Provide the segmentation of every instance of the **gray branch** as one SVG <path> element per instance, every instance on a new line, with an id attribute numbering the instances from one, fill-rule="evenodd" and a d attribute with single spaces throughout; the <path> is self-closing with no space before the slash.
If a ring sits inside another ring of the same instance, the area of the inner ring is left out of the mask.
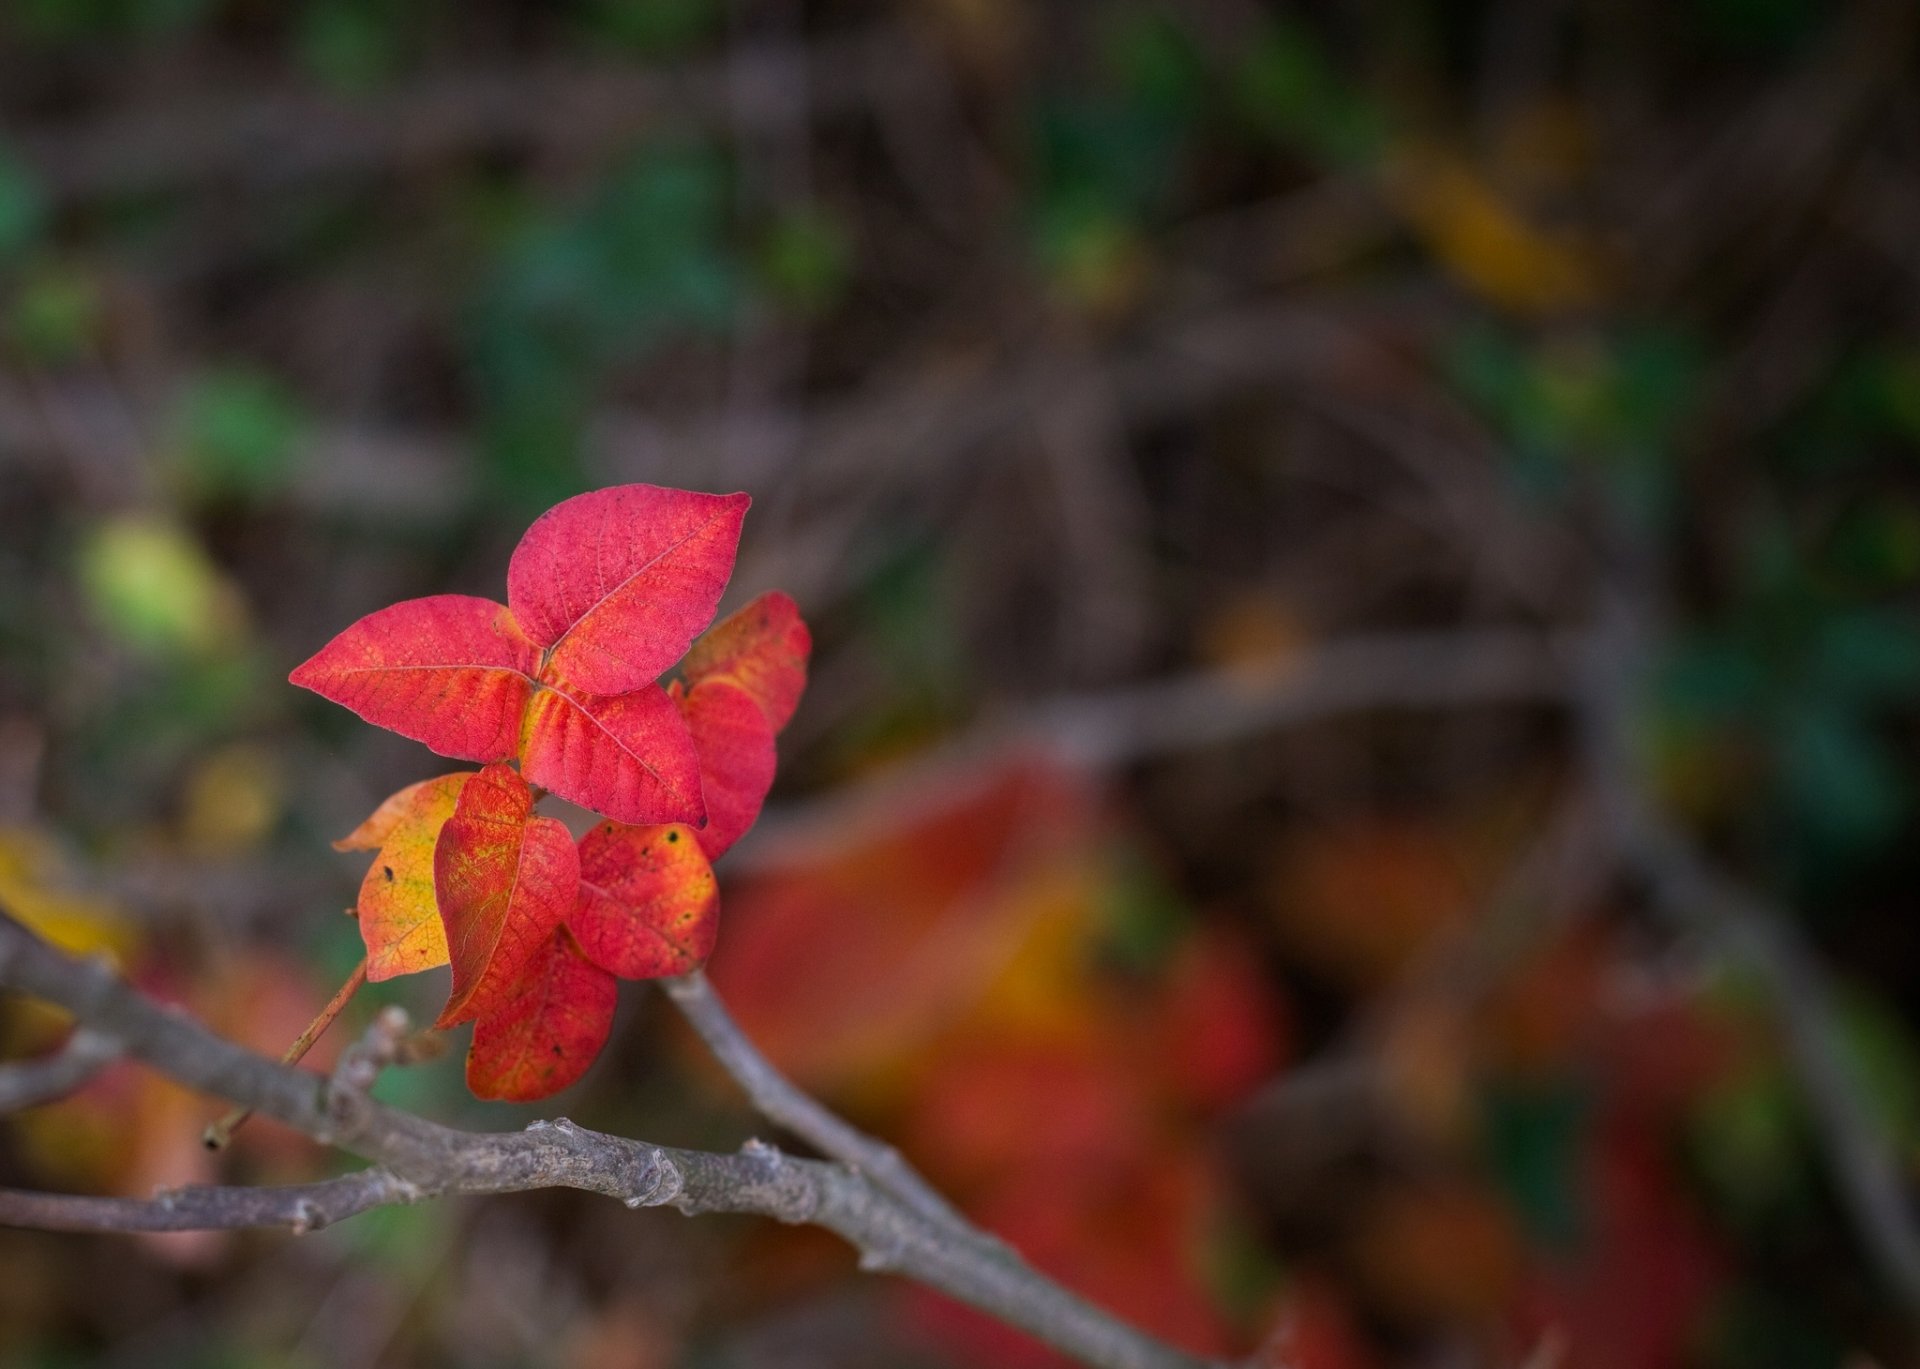
<path id="1" fill-rule="evenodd" d="M 1207 1369 L 1207 1362 L 1162 1344 L 1053 1283 L 988 1237 L 928 1216 L 849 1163 L 797 1159 L 755 1140 L 733 1155 L 661 1147 L 587 1130 L 562 1119 L 514 1133 L 473 1133 L 443 1126 L 367 1098 L 360 1070 L 343 1070 L 335 1080 L 281 1065 L 219 1037 L 180 1010 L 159 1005 L 128 986 L 102 961 L 76 959 L 54 948 L 0 909 L 0 984 L 56 1004 L 151 1067 L 191 1087 L 248 1106 L 314 1138 L 373 1161 L 373 1168 L 332 1182 L 285 1189 L 188 1188 L 145 1202 L 0 1192 L 0 1222 L 72 1230 L 278 1226 L 302 1231 L 378 1205 L 443 1196 L 566 1187 L 615 1197 L 633 1208 L 672 1205 L 685 1213 L 734 1212 L 823 1226 L 856 1247 L 863 1268 L 909 1277 L 1022 1329 L 1090 1365 L 1108 1369 Z M 377 1034 L 398 1025 L 376 1023 L 358 1058 L 378 1060 Z"/>
<path id="2" fill-rule="evenodd" d="M 906 1160 L 897 1149 L 857 1130 L 793 1084 L 761 1052 L 739 1028 L 702 970 L 663 982 L 667 994 L 727 1073 L 742 1087 L 755 1109 L 768 1119 L 861 1174 L 930 1221 L 981 1236 Z"/>
<path id="3" fill-rule="evenodd" d="M 375 1167 L 319 1183 L 277 1187 L 193 1186 L 159 1192 L 151 1199 L 57 1195 L 0 1188 L 0 1225 L 63 1231 L 98 1232 L 156 1232 L 281 1227 L 302 1235 L 378 1206 L 415 1201 L 424 1196 L 419 1189 L 383 1168 Z"/>
<path id="4" fill-rule="evenodd" d="M 61 1048 L 42 1058 L 0 1066 L 0 1113 L 10 1113 L 60 1099 L 80 1088 L 122 1053 L 116 1040 L 83 1026 L 74 1032 Z"/>

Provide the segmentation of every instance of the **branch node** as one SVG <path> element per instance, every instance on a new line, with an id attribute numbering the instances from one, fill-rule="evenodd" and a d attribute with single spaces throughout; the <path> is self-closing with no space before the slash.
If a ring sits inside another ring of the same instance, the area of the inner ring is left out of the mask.
<path id="1" fill-rule="evenodd" d="M 318 1205 L 310 1201 L 302 1200 L 295 1204 L 289 1223 L 289 1228 L 292 1234 L 298 1236 L 318 1230 L 327 1224 L 327 1217 Z"/>
<path id="2" fill-rule="evenodd" d="M 629 1209 L 674 1204 L 685 1190 L 685 1180 L 679 1169 L 659 1147 L 651 1147 L 641 1165 L 635 1190 L 631 1195 L 622 1200 Z"/>
<path id="3" fill-rule="evenodd" d="M 370 1093 L 382 1069 L 395 1062 L 411 1025 L 406 1011 L 397 1005 L 387 1005 L 378 1012 L 360 1039 L 344 1051 L 331 1076 L 326 1093 L 326 1113 L 335 1125 L 333 1141 L 358 1134 L 366 1125 L 371 1113 Z"/>

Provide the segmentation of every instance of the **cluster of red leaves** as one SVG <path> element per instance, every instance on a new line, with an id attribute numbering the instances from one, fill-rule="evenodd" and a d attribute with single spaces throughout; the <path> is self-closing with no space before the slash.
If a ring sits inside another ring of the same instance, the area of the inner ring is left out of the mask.
<path id="1" fill-rule="evenodd" d="M 373 982 L 450 963 L 453 987 L 437 1026 L 476 1023 L 466 1076 L 476 1095 L 521 1101 L 544 1097 L 576 1081 L 601 1050 L 612 1025 L 617 979 L 685 974 L 705 961 L 717 934 L 718 892 L 710 864 L 753 824 L 775 775 L 775 740 L 802 693 L 811 638 L 787 595 L 766 593 L 693 642 L 712 619 L 731 574 L 748 499 L 630 484 L 574 497 L 541 516 L 518 544 L 508 568 L 508 605 L 457 594 L 405 601 L 360 619 L 294 672 L 291 680 L 445 756 L 483 763 L 484 769 L 432 778 L 394 794 L 338 847 L 377 852 L 356 906 Z M 578 842 L 557 819 L 535 815 L 541 788 L 608 818 Z M 678 662 L 681 678 L 664 688 L 659 677 Z"/>

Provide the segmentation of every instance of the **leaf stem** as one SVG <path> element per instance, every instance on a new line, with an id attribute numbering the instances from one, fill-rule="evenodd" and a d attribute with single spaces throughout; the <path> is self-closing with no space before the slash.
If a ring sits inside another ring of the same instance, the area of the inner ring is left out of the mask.
<path id="1" fill-rule="evenodd" d="M 281 1064 L 290 1065 L 299 1062 L 337 1018 L 352 997 L 366 982 L 367 958 L 363 955 L 347 979 L 328 1002 L 281 1056 Z M 203 1133 L 203 1143 L 208 1150 L 220 1151 L 230 1143 L 233 1135 L 252 1113 L 251 1108 L 239 1108 L 225 1115 L 208 1126 Z"/>

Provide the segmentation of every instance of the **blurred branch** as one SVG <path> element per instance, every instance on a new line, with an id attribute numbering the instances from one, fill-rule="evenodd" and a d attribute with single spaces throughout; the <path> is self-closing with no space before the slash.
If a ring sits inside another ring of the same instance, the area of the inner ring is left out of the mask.
<path id="1" fill-rule="evenodd" d="M 105 1035 L 82 1026 L 57 1050 L 43 1058 L 0 1066 L 0 1113 L 10 1113 L 60 1099 L 77 1090 L 122 1054 L 117 1042 Z"/>
<path id="2" fill-rule="evenodd" d="M 897 30 L 879 29 L 818 39 L 803 49 L 745 50 L 725 59 L 682 69 L 636 70 L 629 65 L 544 64 L 424 76 L 383 95 L 351 99 L 277 85 L 240 94 L 215 86 L 216 93 L 117 110 L 80 127 L 24 127 L 11 132 L 10 143 L 58 200 L 137 194 L 214 181 L 270 188 L 327 176 L 381 172 L 472 154 L 617 146 L 653 125 L 781 122 L 786 116 L 781 94 L 800 77 L 814 90 L 813 112 L 831 114 L 867 107 L 871 100 L 867 76 L 888 47 L 908 40 Z"/>
<path id="3" fill-rule="evenodd" d="M 1397 707 L 1445 707 L 1469 703 L 1565 702 L 1569 685 L 1553 638 L 1534 630 L 1470 629 L 1358 635 L 1323 643 L 1295 659 L 1245 663 L 1114 690 L 1056 698 L 1035 707 L 1020 728 L 1073 763 L 1090 768 L 1111 768 L 1162 754 L 1209 745 L 1340 712 Z"/>
<path id="4" fill-rule="evenodd" d="M 1027 1331 L 1066 1353 L 1105 1369 L 1201 1369 L 1205 1362 L 1163 1345 L 1054 1284 L 986 1236 L 930 1220 L 848 1164 L 796 1159 L 755 1140 L 730 1155 L 662 1147 L 583 1129 L 564 1119 L 536 1122 L 519 1133 L 475 1133 L 449 1128 L 371 1100 L 365 1091 L 397 1024 L 377 1022 L 357 1054 L 328 1079 L 278 1064 L 219 1037 L 183 1013 L 160 1006 L 121 981 L 104 962 L 75 960 L 0 910 L 0 984 L 62 1006 L 131 1055 L 181 1083 L 253 1108 L 321 1141 L 374 1161 L 375 1168 L 344 1181 L 292 1190 L 189 1190 L 169 1200 L 215 1225 L 285 1225 L 297 1230 L 385 1202 L 411 1202 L 442 1195 L 573 1188 L 618 1198 L 632 1208 L 673 1205 L 684 1213 L 748 1213 L 830 1229 L 858 1249 L 863 1269 L 901 1273 Z M 126 1216 L 129 1230 L 160 1219 L 167 1196 L 133 1207 L 99 1206 L 114 1200 L 71 1200 L 0 1193 L 0 1220 L 104 1230 L 111 1215 Z"/>
<path id="5" fill-rule="evenodd" d="M 1586 648 L 1582 661 L 1578 716 L 1582 756 L 1616 860 L 1645 883 L 1651 906 L 1679 930 L 1696 935 L 1760 981 L 1784 1036 L 1788 1062 L 1798 1080 L 1838 1193 L 1883 1283 L 1909 1313 L 1920 1316 L 1920 1229 L 1895 1151 L 1866 1104 L 1868 1093 L 1846 1049 L 1832 990 L 1814 954 L 1784 915 L 1719 871 L 1648 799 L 1634 760 L 1629 725 L 1633 682 L 1642 678 L 1646 629 L 1629 598 L 1617 593 L 1608 600 L 1603 626 Z"/>
<path id="6" fill-rule="evenodd" d="M 152 1200 L 47 1194 L 0 1188 L 0 1225 L 62 1231 L 97 1232 L 166 1232 L 281 1227 L 302 1235 L 379 1206 L 418 1201 L 424 1194 L 386 1169 L 376 1167 L 315 1184 L 274 1187 L 195 1186 L 159 1192 Z"/>
<path id="7" fill-rule="evenodd" d="M 1036 700 L 1007 717 L 991 718 L 938 747 L 832 795 L 764 812 L 753 833 L 730 857 L 731 870 L 750 871 L 779 866 L 790 857 L 811 861 L 845 824 L 845 815 L 884 793 L 891 802 L 958 767 L 972 766 L 985 753 L 1034 750 L 1082 770 L 1103 771 L 1356 711 L 1387 708 L 1442 708 L 1503 703 L 1570 704 L 1573 688 L 1564 655 L 1580 638 L 1576 632 L 1488 628 L 1360 634 L 1329 640 L 1300 653 L 1167 677 L 1129 686 Z"/>

